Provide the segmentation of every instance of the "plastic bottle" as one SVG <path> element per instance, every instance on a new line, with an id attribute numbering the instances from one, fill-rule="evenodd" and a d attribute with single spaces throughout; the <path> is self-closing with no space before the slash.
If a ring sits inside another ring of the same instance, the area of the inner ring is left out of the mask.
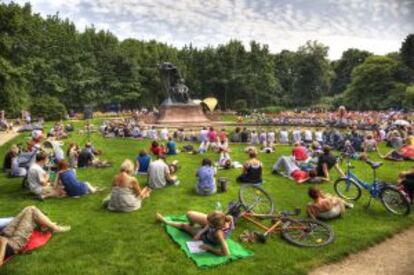
<path id="1" fill-rule="evenodd" d="M 220 202 L 218 201 L 217 201 L 215 206 L 215 210 L 218 211 L 222 211 L 222 206 Z"/>

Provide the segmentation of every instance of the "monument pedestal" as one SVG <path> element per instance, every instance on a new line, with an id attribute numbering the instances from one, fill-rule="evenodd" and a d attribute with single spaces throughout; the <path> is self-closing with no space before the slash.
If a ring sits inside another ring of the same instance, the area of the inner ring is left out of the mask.
<path id="1" fill-rule="evenodd" d="M 157 121 L 158 124 L 183 124 L 188 123 L 192 124 L 197 123 L 206 123 L 210 121 L 204 114 L 201 106 L 196 104 L 169 104 L 167 105 L 161 105 L 159 109 L 159 118 Z"/>

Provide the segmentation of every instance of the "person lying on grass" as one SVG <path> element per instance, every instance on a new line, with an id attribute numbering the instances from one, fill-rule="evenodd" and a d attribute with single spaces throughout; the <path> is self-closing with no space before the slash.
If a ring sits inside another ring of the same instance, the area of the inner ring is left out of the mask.
<path id="1" fill-rule="evenodd" d="M 119 172 L 114 178 L 112 184 L 112 191 L 110 195 L 104 201 L 104 207 L 111 211 L 124 212 L 129 212 L 134 211 L 140 208 L 143 199 L 148 198 L 151 192 L 151 189 L 146 187 L 145 188 L 141 188 L 138 181 L 133 175 L 134 171 L 134 167 L 133 162 L 129 160 L 125 160 L 122 164 Z"/>
<path id="2" fill-rule="evenodd" d="M 407 138 L 405 144 L 403 145 L 398 149 L 393 150 L 388 153 L 385 155 L 383 155 L 377 150 L 379 157 L 383 158 L 384 159 L 398 161 L 410 160 L 414 160 L 414 145 L 411 145 L 411 140 Z"/>
<path id="3" fill-rule="evenodd" d="M 205 243 L 200 248 L 210 252 L 219 256 L 230 256 L 230 251 L 226 240 L 235 228 L 233 217 L 229 215 L 225 215 L 222 211 L 215 211 L 207 215 L 207 214 L 194 211 L 187 212 L 188 223 L 180 223 L 166 220 L 160 213 L 156 213 L 156 219 L 163 223 L 185 231 L 193 237 L 193 240 L 201 240 Z M 219 244 L 219 248 L 212 247 Z"/>
<path id="4" fill-rule="evenodd" d="M 21 252 L 21 251 L 25 246 L 36 227 L 40 227 L 45 228 L 53 232 L 58 233 L 66 232 L 70 230 L 70 226 L 60 226 L 53 222 L 35 206 L 30 206 L 25 208 L 14 218 L 10 222 L 6 222 L 4 226 L 0 231 L 0 266 L 3 266 L 4 260 Z"/>
<path id="5" fill-rule="evenodd" d="M 68 160 L 61 160 L 58 164 L 58 172 L 56 176 L 55 182 L 55 186 L 62 185 L 67 196 L 72 197 L 78 197 L 99 191 L 97 187 L 92 186 L 89 182 L 80 182 L 76 177 L 75 170 L 71 169 Z"/>
<path id="6" fill-rule="evenodd" d="M 307 208 L 307 212 L 310 217 L 314 219 L 333 219 L 342 216 L 345 212 L 345 207 L 353 208 L 353 205 L 339 198 L 323 192 L 318 189 L 314 187 L 310 187 L 308 191 L 308 196 L 314 201 L 308 204 Z"/>

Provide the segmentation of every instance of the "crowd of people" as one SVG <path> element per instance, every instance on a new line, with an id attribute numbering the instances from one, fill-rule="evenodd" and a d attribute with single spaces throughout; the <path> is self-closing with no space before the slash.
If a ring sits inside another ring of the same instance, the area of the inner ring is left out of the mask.
<path id="1" fill-rule="evenodd" d="M 209 196 L 219 192 L 216 179 L 220 169 L 240 169 L 240 174 L 237 178 L 237 182 L 249 184 L 263 184 L 263 171 L 270 168 L 264 166 L 260 158 L 260 153 L 271 154 L 277 150 L 279 145 L 292 146 L 291 154 L 279 156 L 270 170 L 276 174 L 288 178 L 300 184 L 307 182 L 314 183 L 328 182 L 332 180 L 331 169 L 335 169 L 340 176 L 345 176 L 332 150 L 337 150 L 343 155 L 364 161 L 368 160 L 367 153 L 377 152 L 381 157 L 394 160 L 414 160 L 414 129 L 409 125 L 382 124 L 371 131 L 361 131 L 355 126 L 340 130 L 334 127 L 316 128 L 258 128 L 238 127 L 231 132 L 224 129 L 217 130 L 213 127 L 203 127 L 199 130 L 181 128 L 173 129 L 142 126 L 133 119 L 123 119 L 115 123 L 104 122 L 98 129 L 106 137 L 131 137 L 151 140 L 150 148 L 141 148 L 134 161 L 127 159 L 123 161 L 118 172 L 113 178 L 110 192 L 102 204 L 110 211 L 125 212 L 135 211 L 142 207 L 142 202 L 156 190 L 171 186 L 180 186 L 176 173 L 182 166 L 176 160 L 168 161 L 176 155 L 183 153 L 199 154 L 214 153 L 217 159 L 203 157 L 199 167 L 195 172 L 194 189 L 195 194 Z M 98 158 L 101 153 L 88 141 L 82 149 L 76 143 L 70 142 L 65 153 L 62 149 L 61 139 L 67 137 L 64 125 L 59 123 L 54 125 L 48 135 L 39 130 L 34 130 L 25 150 L 22 145 L 12 145 L 4 159 L 3 168 L 10 176 L 25 178 L 27 188 L 36 197 L 43 200 L 52 197 L 78 197 L 98 192 L 103 190 L 86 181 L 81 181 L 77 178 L 76 169 L 91 167 L 106 167 L 109 163 Z M 156 218 L 161 222 L 185 230 L 196 239 L 219 245 L 219 249 L 209 245 L 202 246 L 206 250 L 218 255 L 229 255 L 229 250 L 225 240 L 234 228 L 234 220 L 218 210 L 208 214 L 191 211 L 186 214 L 190 224 L 167 221 L 161 214 L 157 213 Z M 66 232 L 69 228 L 57 226 L 49 220 L 37 208 L 29 207 L 4 226 L 0 240 L 0 261 L 18 252 L 21 245 L 14 244 L 14 234 L 25 237 L 20 242 L 26 241 L 35 224 L 42 223 L 55 232 Z M 308 192 L 311 202 L 306 206 L 308 215 L 313 218 L 331 219 L 343 215 L 345 208 L 352 208 L 353 205 L 311 186 Z M 414 170 L 401 172 L 397 181 L 413 199 L 414 187 Z M 242 164 L 231 158 L 231 143 L 243 144 L 249 159 Z M 390 147 L 391 152 L 383 155 L 377 146 L 382 141 Z M 27 220 L 27 228 L 16 230 L 13 225 L 22 219 Z M 138 182 L 136 175 L 146 175 L 148 179 L 145 187 Z M 372 118 L 380 117 L 381 113 L 372 113 Z M 92 127 L 88 124 L 87 132 Z"/>

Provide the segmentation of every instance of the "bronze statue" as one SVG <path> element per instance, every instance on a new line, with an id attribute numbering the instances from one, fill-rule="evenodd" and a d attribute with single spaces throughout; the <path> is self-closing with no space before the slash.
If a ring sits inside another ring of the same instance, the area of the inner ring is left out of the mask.
<path id="1" fill-rule="evenodd" d="M 169 62 L 162 62 L 159 66 L 160 74 L 161 78 L 161 82 L 168 98 L 165 104 L 183 103 L 185 104 L 190 102 L 189 92 L 189 88 L 185 85 L 184 80 L 181 76 L 176 66 Z"/>

